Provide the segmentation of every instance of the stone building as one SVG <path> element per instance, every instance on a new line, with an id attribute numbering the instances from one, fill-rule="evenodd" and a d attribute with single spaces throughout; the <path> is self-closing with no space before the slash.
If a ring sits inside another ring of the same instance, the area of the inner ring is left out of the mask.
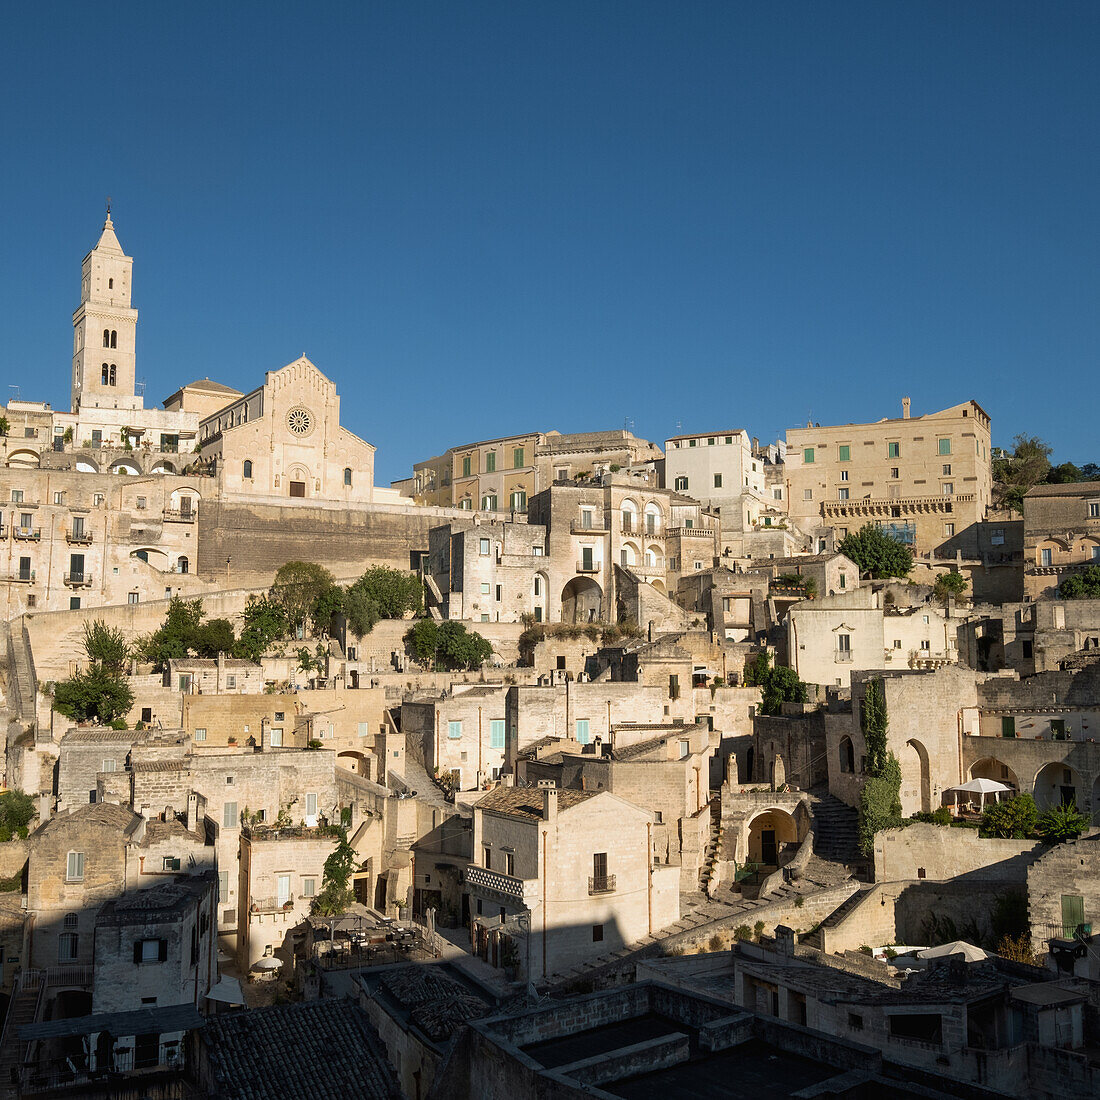
<path id="1" fill-rule="evenodd" d="M 1062 581 L 1089 565 L 1100 565 L 1100 482 L 1085 482 L 1073 484 L 1036 485 L 1024 497 L 1024 597 L 1029 600 L 1056 595 Z"/>
<path id="2" fill-rule="evenodd" d="M 537 982 L 568 970 L 587 959 L 625 946 L 676 921 L 679 916 L 679 867 L 653 864 L 650 836 L 654 815 L 610 793 L 564 790 L 549 786 L 539 789 L 501 788 L 483 797 L 474 807 L 474 863 L 466 870 L 475 950 L 493 965 L 514 967 L 528 980 Z"/>
<path id="3" fill-rule="evenodd" d="M 393 487 L 419 503 L 484 512 L 525 512 L 529 498 L 558 481 L 651 463 L 662 458 L 659 447 L 621 430 L 615 431 L 565 434 L 555 431 L 522 434 L 453 447 L 437 457 L 415 464 L 413 476 L 394 483 Z"/>
<path id="4" fill-rule="evenodd" d="M 1078 940 L 1089 937 L 1100 928 L 1100 833 L 1093 834 L 1056 845 L 1029 866 L 1027 872 L 1028 916 L 1034 950 L 1042 957 L 1050 939 Z"/>
<path id="5" fill-rule="evenodd" d="M 990 416 L 973 400 L 938 412 L 911 417 L 909 399 L 903 399 L 902 418 L 884 419 L 874 423 L 827 426 L 814 425 L 788 430 L 785 472 L 788 488 L 788 513 L 797 525 L 822 521 L 839 539 L 871 522 L 923 555 L 949 543 L 958 550 L 956 537 L 982 520 L 991 501 Z M 966 557 L 976 557 L 977 544 L 964 550 Z"/>
<path id="6" fill-rule="evenodd" d="M 145 1007 L 188 1004 L 205 1011 L 207 994 L 218 980 L 216 904 L 217 878 L 213 870 L 199 876 L 182 877 L 120 896 L 106 903 L 95 916 L 92 1013 L 129 1011 Z"/>
<path id="7" fill-rule="evenodd" d="M 174 688 L 186 694 L 195 695 L 257 694 L 264 692 L 267 685 L 262 665 L 254 662 L 231 658 L 222 653 L 215 660 L 189 657 L 169 659 L 163 675 L 165 687 Z"/>

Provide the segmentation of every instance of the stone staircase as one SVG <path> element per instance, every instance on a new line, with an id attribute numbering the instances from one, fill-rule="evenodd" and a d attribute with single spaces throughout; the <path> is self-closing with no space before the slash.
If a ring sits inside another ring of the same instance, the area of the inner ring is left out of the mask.
<path id="1" fill-rule="evenodd" d="M 826 931 L 840 924 L 846 917 L 864 901 L 872 887 L 868 885 L 861 885 L 858 891 L 845 900 L 842 904 L 820 923 L 818 927 L 811 932 L 802 936 L 800 942 L 824 951 Z"/>
<path id="2" fill-rule="evenodd" d="M 37 679 L 29 638 L 25 627 L 20 623 L 3 623 L 0 650 L 6 667 L 7 693 L 7 704 L 11 717 L 27 725 L 33 725 L 36 721 Z"/>
<path id="3" fill-rule="evenodd" d="M 712 892 L 716 867 L 721 858 L 722 846 L 721 805 L 721 799 L 720 795 L 713 798 L 710 803 L 711 819 L 711 833 L 704 851 L 703 862 L 700 877 L 700 888 L 703 894 L 710 897 Z"/>
<path id="4" fill-rule="evenodd" d="M 37 972 L 29 972 L 18 981 L 10 1002 L 0 1038 L 0 1096 L 18 1096 L 18 1090 L 12 1086 L 13 1077 L 20 1064 L 21 1047 L 17 1032 L 20 1026 L 34 1022 L 37 1014 L 40 992 L 41 975 Z"/>
<path id="5" fill-rule="evenodd" d="M 813 794 L 811 805 L 814 854 L 819 858 L 855 869 L 863 869 L 867 862 L 858 850 L 858 812 L 827 792 Z"/>

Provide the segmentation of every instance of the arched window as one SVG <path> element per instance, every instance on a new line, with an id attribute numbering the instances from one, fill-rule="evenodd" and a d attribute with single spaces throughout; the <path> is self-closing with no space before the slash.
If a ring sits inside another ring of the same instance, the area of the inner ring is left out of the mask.
<path id="1" fill-rule="evenodd" d="M 840 755 L 840 767 L 842 773 L 850 773 L 854 772 L 854 748 L 853 743 L 849 737 L 843 737 L 839 745 Z"/>
<path id="2" fill-rule="evenodd" d="M 103 332 L 103 347 L 108 348 L 110 347 L 110 330 L 106 329 Z"/>
<path id="3" fill-rule="evenodd" d="M 645 510 L 645 533 L 651 535 L 659 533 L 661 526 L 661 512 L 659 506 L 651 502 L 646 505 Z"/>
<path id="4" fill-rule="evenodd" d="M 101 379 L 103 385 L 107 385 L 109 378 L 109 367 L 105 362 L 102 366 Z"/>
<path id="5" fill-rule="evenodd" d="M 110 367 L 109 378 L 109 383 L 112 387 L 116 385 L 116 365 L 112 364 Z"/>
<path id="6" fill-rule="evenodd" d="M 243 477 L 250 480 L 253 476 L 253 465 L 252 460 L 244 460 L 243 465 Z"/>
<path id="7" fill-rule="evenodd" d="M 117 330 L 111 330 L 110 335 L 110 346 L 112 349 L 117 348 Z"/>
<path id="8" fill-rule="evenodd" d="M 352 486 L 352 468 L 345 468 L 344 470 L 343 477 L 344 485 L 348 487 Z"/>
<path id="9" fill-rule="evenodd" d="M 182 556 L 177 559 L 177 569 L 180 574 L 187 574 L 189 571 L 189 561 L 187 557 Z"/>

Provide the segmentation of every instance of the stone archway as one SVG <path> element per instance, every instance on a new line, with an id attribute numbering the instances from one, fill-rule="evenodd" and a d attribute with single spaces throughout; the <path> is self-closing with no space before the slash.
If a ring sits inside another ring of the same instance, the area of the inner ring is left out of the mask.
<path id="1" fill-rule="evenodd" d="M 1040 811 L 1054 808 L 1062 804 L 1075 803 L 1079 812 L 1087 813 L 1089 805 L 1089 790 L 1079 772 L 1070 766 L 1059 762 L 1052 762 L 1043 766 L 1036 774 L 1033 787 L 1035 800 Z"/>
<path id="2" fill-rule="evenodd" d="M 971 765 L 969 771 L 970 780 L 982 778 L 989 779 L 1010 786 L 1015 794 L 1020 793 L 1020 785 L 1019 780 L 1015 772 L 996 757 L 985 757 Z"/>
<path id="3" fill-rule="evenodd" d="M 601 586 L 594 580 L 588 577 L 575 577 L 565 585 L 561 593 L 562 621 L 575 624 L 599 621 L 602 615 L 603 595 Z"/>
<path id="4" fill-rule="evenodd" d="M 799 839 L 797 823 L 791 814 L 779 808 L 770 808 L 752 817 L 747 824 L 748 832 L 748 840 L 746 849 L 749 862 L 762 865 L 765 869 L 778 867 L 782 861 L 782 852 L 786 845 L 797 844 Z"/>
<path id="5" fill-rule="evenodd" d="M 928 812 L 932 809 L 931 800 L 930 764 L 927 748 L 917 739 L 909 739 L 900 755 L 900 762 L 902 779 L 900 795 L 903 816 L 909 816 L 918 812 Z"/>

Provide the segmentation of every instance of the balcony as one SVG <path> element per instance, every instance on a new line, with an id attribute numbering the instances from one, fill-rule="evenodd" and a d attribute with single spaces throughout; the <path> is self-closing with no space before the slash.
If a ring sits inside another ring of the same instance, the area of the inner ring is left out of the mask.
<path id="1" fill-rule="evenodd" d="M 605 875 L 603 876 L 590 876 L 588 880 L 588 891 L 589 895 L 596 895 L 616 892 L 616 875 Z"/>
<path id="2" fill-rule="evenodd" d="M 63 579 L 65 587 L 78 588 L 91 587 L 92 583 L 92 577 L 90 572 L 66 572 Z"/>
<path id="3" fill-rule="evenodd" d="M 852 654 L 850 650 L 837 650 L 834 654 L 834 659 L 836 663 L 851 663 L 853 659 Z"/>
<path id="4" fill-rule="evenodd" d="M 10 582 L 23 583 L 35 583 L 36 575 L 34 570 L 23 570 L 21 569 L 6 575 L 4 579 Z"/>
<path id="5" fill-rule="evenodd" d="M 676 527 L 668 529 L 666 533 L 669 537 L 692 538 L 702 538 L 713 539 L 714 533 L 711 529 L 692 527 Z"/>
<path id="6" fill-rule="evenodd" d="M 71 545 L 91 545 L 93 541 L 93 535 L 91 531 L 82 530 L 78 532 L 70 530 L 66 532 L 66 541 Z"/>
<path id="7" fill-rule="evenodd" d="M 187 509 L 177 509 L 165 508 L 163 511 L 164 522 L 193 523 L 197 520 L 197 510 L 191 508 Z"/>
<path id="8" fill-rule="evenodd" d="M 599 535 L 606 534 L 608 529 L 602 516 L 598 518 L 594 517 L 591 524 L 587 526 L 580 522 L 574 520 L 570 525 L 570 530 L 573 535 Z"/>
<path id="9" fill-rule="evenodd" d="M 294 905 L 293 894 L 285 897 L 275 897 L 253 898 L 250 903 L 249 909 L 250 913 L 256 914 L 277 913 L 290 911 Z"/>
<path id="10" fill-rule="evenodd" d="M 476 889 L 488 892 L 500 897 L 520 903 L 524 903 L 524 880 L 512 876 L 470 864 L 465 871 L 465 880 L 468 885 Z"/>
<path id="11" fill-rule="evenodd" d="M 41 538 L 41 529 L 28 527 L 17 526 L 12 528 L 12 533 L 16 540 L 39 542 Z"/>
<path id="12" fill-rule="evenodd" d="M 577 572 L 584 574 L 592 574 L 599 573 L 602 568 L 602 563 L 598 561 L 581 561 L 577 563 Z"/>

